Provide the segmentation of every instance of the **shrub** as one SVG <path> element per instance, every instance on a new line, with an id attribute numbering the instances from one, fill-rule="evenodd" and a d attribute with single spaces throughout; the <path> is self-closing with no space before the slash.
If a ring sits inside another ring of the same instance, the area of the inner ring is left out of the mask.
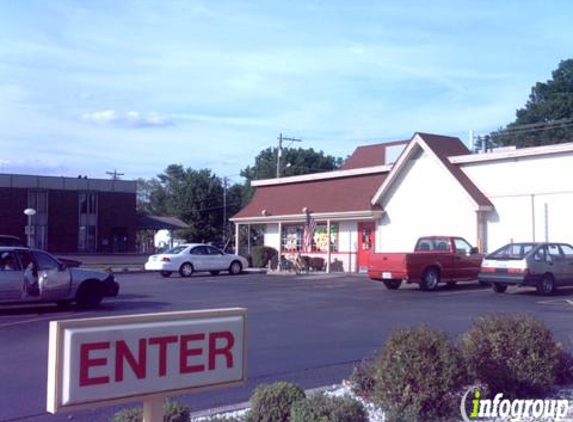
<path id="1" fill-rule="evenodd" d="M 375 364 L 370 360 L 363 360 L 354 367 L 350 376 L 351 388 L 355 394 L 366 399 L 370 398 L 374 392 L 376 384 L 375 371 Z"/>
<path id="2" fill-rule="evenodd" d="M 311 270 L 316 271 L 322 271 L 324 267 L 325 263 L 324 259 L 320 257 L 311 257 L 309 261 L 309 266 Z"/>
<path id="3" fill-rule="evenodd" d="M 345 397 L 331 397 L 324 394 L 315 394 L 306 399 L 295 402 L 292 406 L 291 414 L 289 422 L 368 422 L 368 415 L 362 404 L 353 398 Z"/>
<path id="4" fill-rule="evenodd" d="M 553 338 L 551 332 L 544 323 L 534 318 L 525 316 L 492 315 L 479 318 L 463 337 L 462 343 L 464 356 L 470 376 L 475 380 L 486 384 L 493 393 L 501 392 L 510 397 L 517 397 L 538 396 L 548 392 L 555 383 L 559 367 L 561 350 Z"/>
<path id="5" fill-rule="evenodd" d="M 262 268 L 266 267 L 268 263 L 274 256 L 278 254 L 278 251 L 273 248 L 265 246 L 252 247 L 251 252 L 252 262 L 252 266 L 256 268 Z"/>
<path id="6" fill-rule="evenodd" d="M 376 383 L 373 397 L 375 402 L 385 409 L 390 420 L 398 422 L 442 421 L 459 411 L 460 389 L 465 380 L 461 353 L 442 331 L 435 330 L 425 326 L 415 328 L 398 330 L 391 335 L 381 352 L 374 362 Z"/>
<path id="7" fill-rule="evenodd" d="M 251 398 L 251 410 L 248 417 L 249 422 L 288 422 L 292 404 L 305 398 L 305 392 L 298 386 L 290 383 L 282 382 L 277 382 L 272 384 L 258 386 Z"/>
<path id="8" fill-rule="evenodd" d="M 573 356 L 569 353 L 565 351 L 561 351 L 559 358 L 559 363 L 556 376 L 556 384 L 561 385 L 573 384 Z"/>
<path id="9" fill-rule="evenodd" d="M 178 402 L 167 400 L 164 405 L 165 416 L 164 417 L 164 422 L 189 422 L 190 418 L 190 411 L 188 407 Z M 131 408 L 129 409 L 125 409 L 115 414 L 110 422 L 143 422 L 143 412 L 141 408 Z"/>

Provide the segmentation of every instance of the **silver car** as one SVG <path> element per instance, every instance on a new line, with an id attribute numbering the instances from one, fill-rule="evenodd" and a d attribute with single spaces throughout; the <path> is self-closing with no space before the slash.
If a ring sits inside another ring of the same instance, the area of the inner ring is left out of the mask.
<path id="1" fill-rule="evenodd" d="M 491 283 L 495 292 L 504 293 L 509 285 L 528 286 L 536 287 L 539 294 L 552 295 L 558 286 L 573 286 L 573 246 L 563 243 L 512 243 L 501 248 L 484 258 L 478 278 L 480 282 Z"/>
<path id="2" fill-rule="evenodd" d="M 119 287 L 112 274 L 81 268 L 69 268 L 52 255 L 44 251 L 20 247 L 0 247 L 0 303 L 36 303 L 55 302 L 62 305 L 71 303 L 75 301 L 80 308 L 93 308 L 98 306 L 104 297 L 117 296 Z"/>

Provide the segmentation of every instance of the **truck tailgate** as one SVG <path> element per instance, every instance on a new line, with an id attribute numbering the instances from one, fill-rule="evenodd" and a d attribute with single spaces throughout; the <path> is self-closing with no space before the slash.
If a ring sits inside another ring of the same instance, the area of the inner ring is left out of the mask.
<path id="1" fill-rule="evenodd" d="M 372 253 L 370 257 L 368 272 L 368 274 L 371 279 L 379 280 L 402 279 L 406 277 L 406 269 L 407 253 Z"/>

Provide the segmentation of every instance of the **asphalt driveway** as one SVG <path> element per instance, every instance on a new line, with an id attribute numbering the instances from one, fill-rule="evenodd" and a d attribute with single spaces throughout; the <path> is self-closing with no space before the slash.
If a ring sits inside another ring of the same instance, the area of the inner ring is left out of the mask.
<path id="1" fill-rule="evenodd" d="M 425 323 L 445 330 L 455 338 L 463 332 L 478 315 L 494 312 L 533 314 L 546 321 L 556 335 L 569 349 L 573 349 L 573 290 L 564 290 L 552 298 L 541 297 L 528 290 L 511 290 L 506 295 L 495 294 L 488 288 L 477 287 L 477 283 L 463 285 L 451 290 L 442 289 L 436 292 L 421 292 L 416 286 L 406 286 L 397 291 L 389 291 L 380 283 L 369 281 L 364 275 L 339 275 L 268 276 L 260 274 L 207 276 L 197 275 L 187 279 L 176 277 L 165 279 L 156 274 L 118 274 L 121 289 L 119 297 L 105 300 L 100 310 L 87 312 L 70 309 L 63 310 L 51 305 L 38 307 L 0 307 L 0 421 L 69 421 L 69 415 L 52 416 L 45 413 L 48 325 L 49 320 L 80 317 L 118 315 L 183 310 L 194 310 L 241 306 L 248 308 L 249 382 L 245 387 L 178 397 L 195 411 L 247 400 L 256 384 L 284 380 L 296 382 L 307 388 L 338 383 L 349 374 L 354 364 L 376 352 L 393 329 Z M 73 415 L 75 420 L 105 422 L 118 408 L 108 409 L 79 412 Z"/>

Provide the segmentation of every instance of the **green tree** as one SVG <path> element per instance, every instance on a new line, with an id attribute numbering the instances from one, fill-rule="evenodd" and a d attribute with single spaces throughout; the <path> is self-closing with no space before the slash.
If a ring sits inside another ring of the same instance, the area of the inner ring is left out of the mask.
<path id="1" fill-rule="evenodd" d="M 281 176 L 290 176 L 307 174 L 335 170 L 340 168 L 344 162 L 343 158 L 327 155 L 322 151 L 316 151 L 312 148 L 307 149 L 301 148 L 283 148 L 281 160 Z M 277 148 L 269 147 L 258 154 L 255 158 L 255 162 L 252 166 L 248 166 L 239 173 L 246 179 L 243 191 L 243 204 L 246 205 L 250 200 L 255 190 L 251 186 L 251 181 L 263 179 L 275 178 L 277 170 Z"/>
<path id="2" fill-rule="evenodd" d="M 222 237 L 224 225 L 223 220 L 226 213 L 227 219 L 239 210 L 241 206 L 241 185 L 235 185 L 228 187 L 226 194 L 226 200 L 227 209 L 225 214 L 223 180 L 208 169 L 195 170 L 191 168 L 185 168 L 179 164 L 172 164 L 162 173 L 150 180 L 138 180 L 138 211 L 149 215 L 174 216 L 179 218 L 190 226 L 188 230 L 183 230 L 177 233 L 188 241 L 206 241 L 217 240 Z"/>
<path id="3" fill-rule="evenodd" d="M 490 134 L 490 141 L 495 145 L 503 146 L 510 145 L 522 147 L 571 142 L 573 138 L 573 58 L 561 62 L 556 70 L 552 74 L 552 78 L 546 82 L 539 82 L 532 88 L 531 93 L 525 107 L 517 110 L 516 115 L 516 120 L 505 127 Z"/>

